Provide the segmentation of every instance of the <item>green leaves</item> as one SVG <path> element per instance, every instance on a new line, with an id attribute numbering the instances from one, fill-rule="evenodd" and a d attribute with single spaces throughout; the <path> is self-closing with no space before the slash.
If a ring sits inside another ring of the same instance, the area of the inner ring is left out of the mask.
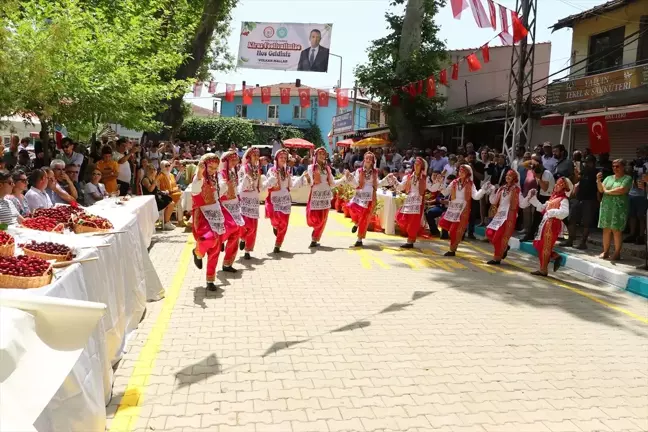
<path id="1" fill-rule="evenodd" d="M 241 145 L 245 145 L 256 142 L 255 135 L 252 124 L 243 118 L 229 117 L 204 118 L 198 117 L 191 117 L 185 120 L 180 131 L 180 136 L 184 139 L 194 141 L 201 141 L 206 142 L 212 140 L 223 146 L 228 146 L 232 144 Z"/>

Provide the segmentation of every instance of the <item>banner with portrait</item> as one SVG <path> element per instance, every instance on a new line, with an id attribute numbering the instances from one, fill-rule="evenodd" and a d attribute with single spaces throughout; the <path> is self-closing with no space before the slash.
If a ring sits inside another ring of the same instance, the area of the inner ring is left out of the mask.
<path id="1" fill-rule="evenodd" d="M 292 71 L 327 72 L 328 68 L 332 29 L 332 24 L 242 22 L 237 67 L 255 69 L 266 69 Z"/>

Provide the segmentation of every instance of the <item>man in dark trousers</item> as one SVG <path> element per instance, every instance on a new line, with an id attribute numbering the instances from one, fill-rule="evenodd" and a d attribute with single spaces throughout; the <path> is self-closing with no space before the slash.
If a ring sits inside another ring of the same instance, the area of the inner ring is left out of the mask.
<path id="1" fill-rule="evenodd" d="M 314 29 L 311 30 L 309 39 L 310 43 L 310 47 L 302 51 L 300 57 L 297 70 L 300 71 L 327 72 L 329 55 L 329 49 L 320 45 L 321 39 L 321 34 L 320 30 Z"/>

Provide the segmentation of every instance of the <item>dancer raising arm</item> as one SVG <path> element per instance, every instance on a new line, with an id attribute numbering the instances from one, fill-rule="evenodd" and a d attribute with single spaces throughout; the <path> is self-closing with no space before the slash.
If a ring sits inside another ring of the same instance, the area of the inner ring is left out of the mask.
<path id="1" fill-rule="evenodd" d="M 207 256 L 207 267 L 206 272 L 207 290 L 216 291 L 215 279 L 218 259 L 221 249 L 221 238 L 225 233 L 225 218 L 222 211 L 219 199 L 220 195 L 219 186 L 217 175 L 220 160 L 216 154 L 208 153 L 201 157 L 196 174 L 192 182 L 192 205 L 193 220 L 192 231 L 196 244 L 193 254 L 193 262 L 199 270 L 203 268 L 203 257 Z"/>
<path id="2" fill-rule="evenodd" d="M 450 200 L 447 210 L 441 218 L 439 222 L 439 227 L 449 232 L 450 242 L 450 250 L 443 255 L 445 256 L 455 256 L 457 248 L 462 240 L 470 219 L 472 200 L 480 200 L 487 192 L 489 188 L 489 183 L 485 181 L 479 191 L 474 187 L 472 168 L 468 165 L 463 165 L 459 166 L 458 177 L 449 184 L 442 192 L 445 196 L 450 195 Z M 433 192 L 442 188 L 442 182 L 434 184 Z"/>
<path id="3" fill-rule="evenodd" d="M 407 242 L 400 247 L 402 248 L 409 249 L 413 248 L 419 231 L 421 227 L 421 223 L 425 206 L 425 195 L 427 190 L 433 191 L 433 186 L 427 174 L 428 168 L 427 162 L 421 156 L 415 159 L 413 172 L 409 174 L 397 185 L 397 189 L 406 193 L 407 196 L 403 205 L 397 213 L 396 220 L 402 232 L 407 233 Z"/>
<path id="4" fill-rule="evenodd" d="M 226 231 L 223 237 L 221 247 L 225 253 L 222 270 L 231 273 L 235 273 L 239 271 L 232 267 L 236 257 L 241 228 L 246 224 L 242 216 L 240 202 L 237 193 L 238 181 L 238 177 L 236 169 L 239 159 L 235 151 L 228 151 L 222 154 L 219 176 L 220 198 L 221 204 L 225 218 Z"/>
<path id="5" fill-rule="evenodd" d="M 287 163 L 288 157 L 288 151 L 285 149 L 279 149 L 275 155 L 275 165 L 268 173 L 268 178 L 264 185 L 268 190 L 268 196 L 265 202 L 265 206 L 266 218 L 270 219 L 276 239 L 273 253 L 277 254 L 281 252 L 281 247 L 287 231 L 291 212 L 291 199 L 290 190 L 302 187 L 305 183 L 310 184 L 310 179 L 305 173 L 300 177 L 291 177 Z"/>
<path id="6" fill-rule="evenodd" d="M 530 273 L 539 276 L 548 276 L 548 266 L 551 260 L 554 260 L 554 266 L 553 270 L 557 271 L 563 263 L 560 255 L 552 250 L 555 244 L 559 235 L 566 229 L 562 220 L 569 216 L 569 196 L 573 189 L 573 185 L 569 179 L 562 177 L 555 184 L 552 194 L 547 202 L 541 204 L 535 195 L 529 199 L 529 203 L 533 205 L 538 211 L 544 214 L 533 244 L 538 253 L 540 265 L 540 270 Z"/>
<path id="7" fill-rule="evenodd" d="M 314 248 L 320 246 L 319 243 L 327 222 L 329 211 L 331 207 L 331 202 L 333 198 L 332 188 L 346 182 L 349 171 L 345 170 L 344 175 L 339 179 L 334 179 L 330 167 L 327 163 L 328 152 L 322 147 L 316 149 L 313 158 L 313 164 L 308 166 L 308 175 L 313 181 L 306 209 L 307 223 L 309 227 L 313 228 L 312 239 L 309 247 Z"/>
<path id="8" fill-rule="evenodd" d="M 239 173 L 238 193 L 241 206 L 241 213 L 245 223 L 241 230 L 239 249 L 245 251 L 244 259 L 248 260 L 251 259 L 250 254 L 254 249 L 257 234 L 259 214 L 259 196 L 263 189 L 263 185 L 260 164 L 259 166 L 260 153 L 259 149 L 251 146 L 244 154 L 242 160 L 242 166 Z"/>
<path id="9" fill-rule="evenodd" d="M 486 263 L 490 265 L 499 265 L 503 259 L 505 259 L 510 248 L 508 242 L 514 232 L 518 215 L 518 209 L 528 207 L 530 198 L 535 195 L 530 191 L 527 197 L 523 197 L 519 183 L 519 176 L 517 171 L 509 170 L 505 177 L 506 184 L 498 189 L 493 185 L 490 188 L 490 203 L 497 207 L 497 212 L 488 226 L 486 230 L 486 236 L 493 245 L 494 249 L 493 259 Z"/>
<path id="10" fill-rule="evenodd" d="M 354 247 L 363 247 L 363 240 L 366 236 L 369 220 L 372 213 L 373 209 L 377 202 L 377 188 L 388 184 L 394 182 L 394 177 L 391 173 L 381 180 L 378 180 L 378 170 L 376 166 L 375 156 L 371 151 L 364 154 L 363 167 L 357 169 L 353 175 L 348 174 L 348 180 L 356 189 L 355 193 L 348 207 L 355 225 L 352 229 L 353 234 L 357 232 L 357 240 Z"/>

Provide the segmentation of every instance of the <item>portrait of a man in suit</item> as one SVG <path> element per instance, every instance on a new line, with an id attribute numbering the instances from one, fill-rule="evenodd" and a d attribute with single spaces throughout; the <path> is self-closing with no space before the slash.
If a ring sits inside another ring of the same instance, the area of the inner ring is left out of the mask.
<path id="1" fill-rule="evenodd" d="M 310 33 L 309 39 L 310 43 L 310 47 L 301 52 L 297 70 L 300 71 L 327 72 L 328 67 L 329 49 L 320 45 L 321 40 L 322 38 L 320 30 L 314 28 Z"/>

